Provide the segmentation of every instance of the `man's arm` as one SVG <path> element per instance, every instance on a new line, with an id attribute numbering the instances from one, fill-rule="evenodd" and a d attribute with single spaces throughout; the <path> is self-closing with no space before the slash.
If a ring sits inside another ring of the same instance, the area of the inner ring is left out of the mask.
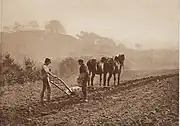
<path id="1" fill-rule="evenodd" d="M 57 78 L 57 76 L 50 72 L 48 67 L 44 66 L 43 67 L 43 68 L 47 74 L 51 75 L 52 77 Z"/>
<path id="2" fill-rule="evenodd" d="M 58 77 L 49 71 L 48 74 L 55 78 L 56 78 Z"/>

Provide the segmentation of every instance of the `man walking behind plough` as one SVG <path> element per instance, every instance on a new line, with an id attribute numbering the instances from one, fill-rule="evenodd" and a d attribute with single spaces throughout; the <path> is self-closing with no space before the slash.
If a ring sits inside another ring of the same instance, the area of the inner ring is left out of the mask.
<path id="1" fill-rule="evenodd" d="M 46 58 L 41 70 L 41 77 L 43 84 L 43 86 L 40 97 L 41 102 L 44 106 L 44 95 L 46 88 L 47 90 L 47 100 L 49 103 L 50 99 L 51 92 L 50 81 L 50 77 L 49 79 L 50 75 L 55 78 L 57 78 L 57 76 L 51 73 L 49 68 L 48 67 L 48 66 L 51 62 L 52 61 L 48 58 Z"/>

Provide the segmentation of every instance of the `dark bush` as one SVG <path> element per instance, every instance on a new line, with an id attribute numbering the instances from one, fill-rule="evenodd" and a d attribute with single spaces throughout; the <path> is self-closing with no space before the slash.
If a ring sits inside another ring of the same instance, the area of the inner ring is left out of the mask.
<path id="1" fill-rule="evenodd" d="M 35 61 L 34 61 L 29 58 L 24 57 L 26 58 L 24 58 L 24 63 L 25 67 L 24 70 L 27 80 L 27 81 L 32 82 L 36 82 L 34 81 L 40 80 L 40 69 L 37 68 L 35 64 L 36 64 Z"/>
<path id="2" fill-rule="evenodd" d="M 3 75 L 3 84 L 10 85 L 15 83 L 19 83 L 21 84 L 25 82 L 25 78 L 23 69 L 20 66 L 20 65 L 14 63 L 14 59 L 10 56 L 11 55 L 7 53 L 8 54 L 4 54 L 6 55 L 2 56 L 1 62 L 2 68 L 1 74 Z"/>
<path id="3" fill-rule="evenodd" d="M 39 73 L 40 75 L 40 70 L 35 66 L 35 62 L 29 58 L 25 58 L 24 62 L 24 66 L 23 67 L 18 64 L 14 62 L 14 60 L 9 53 L 6 54 L 1 57 L 1 59 L 0 66 L 2 67 L 0 73 L 1 71 L 3 81 L 1 86 L 6 85 L 11 85 L 16 83 L 21 84 L 22 84 L 28 81 L 29 82 L 34 82 L 40 79 Z"/>

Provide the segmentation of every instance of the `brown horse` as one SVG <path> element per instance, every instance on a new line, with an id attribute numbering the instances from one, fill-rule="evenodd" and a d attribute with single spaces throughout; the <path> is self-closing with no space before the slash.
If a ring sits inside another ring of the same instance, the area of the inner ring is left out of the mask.
<path id="1" fill-rule="evenodd" d="M 104 79 L 103 77 L 104 81 L 104 87 L 106 82 L 106 78 L 107 70 L 108 70 L 107 68 L 108 64 L 107 66 L 107 59 L 109 58 L 103 57 L 102 57 L 100 61 L 98 61 L 95 59 L 90 59 L 87 63 L 87 65 L 89 72 L 90 79 L 88 81 L 88 86 L 93 86 L 94 84 L 93 85 L 94 78 L 96 74 L 100 76 L 100 81 L 99 85 L 101 86 L 102 78 L 103 73 L 104 75 Z"/>
<path id="2" fill-rule="evenodd" d="M 91 86 L 93 86 L 93 84 L 94 78 L 96 74 L 100 76 L 100 82 L 99 84 L 101 87 L 102 77 L 103 74 L 103 82 L 104 80 L 103 85 L 104 87 L 109 86 L 110 78 L 111 80 L 112 75 L 114 75 L 114 85 L 116 81 L 116 74 L 118 74 L 118 85 L 120 81 L 120 76 L 122 67 L 124 62 L 124 55 L 118 55 L 120 56 L 116 56 L 115 59 L 106 57 L 102 57 L 100 61 L 98 61 L 95 59 L 90 59 L 87 63 L 88 68 L 89 72 L 90 78 L 88 82 L 88 86 L 90 86 L 90 82 L 91 82 Z M 107 74 L 109 74 L 107 82 L 107 86 L 106 84 L 106 80 Z"/>
<path id="3" fill-rule="evenodd" d="M 122 66 L 124 70 L 124 62 L 125 58 L 124 54 L 120 54 L 117 56 L 114 57 L 116 58 L 106 58 L 104 61 L 104 66 L 103 70 L 104 78 L 103 76 L 104 82 L 104 86 L 106 86 L 106 78 L 107 74 L 109 74 L 107 84 L 107 86 L 109 86 L 110 80 L 113 74 L 114 76 L 114 86 L 116 83 L 116 75 L 118 75 L 118 86 L 120 83 L 120 77 L 122 69 Z"/>
<path id="4" fill-rule="evenodd" d="M 91 59 L 87 61 L 87 65 L 89 73 L 90 78 L 89 78 L 88 82 L 88 86 L 92 86 L 93 88 L 94 84 L 93 83 L 95 75 L 98 74 L 100 75 L 100 84 L 101 86 L 101 82 L 102 78 L 101 80 L 102 76 L 102 73 L 101 75 L 102 71 L 99 67 L 98 62 L 96 59 Z M 90 83 L 91 81 L 91 85 Z"/>
<path id="5" fill-rule="evenodd" d="M 113 73 L 114 77 L 114 86 L 116 82 L 116 73 L 118 76 L 118 83 L 117 83 L 119 86 L 120 82 L 120 77 L 122 69 L 122 66 L 124 70 L 124 62 L 125 58 L 124 54 L 120 54 L 117 56 L 115 56 L 114 60 L 115 64 L 115 68 Z"/>
<path id="6" fill-rule="evenodd" d="M 107 86 L 109 86 L 109 83 L 110 79 L 112 76 L 114 69 L 114 64 L 115 66 L 113 59 L 113 58 L 102 57 L 100 61 L 98 61 L 95 59 L 91 59 L 87 62 L 88 70 L 89 70 L 89 74 L 90 78 L 88 82 L 88 86 L 93 86 L 93 84 L 94 78 L 96 74 L 100 76 L 100 81 L 99 85 L 101 86 L 102 79 L 102 75 L 103 75 L 103 79 L 104 81 L 103 85 L 105 88 L 106 84 L 106 77 L 109 72 L 108 82 Z M 91 81 L 91 85 L 90 83 Z"/>
<path id="7" fill-rule="evenodd" d="M 113 59 L 114 58 L 107 58 L 104 63 L 104 78 L 103 76 L 104 82 L 104 86 L 106 86 L 106 78 L 107 74 L 109 74 L 107 82 L 107 86 L 109 87 L 110 86 L 109 83 L 112 76 L 115 70 L 115 63 Z"/>

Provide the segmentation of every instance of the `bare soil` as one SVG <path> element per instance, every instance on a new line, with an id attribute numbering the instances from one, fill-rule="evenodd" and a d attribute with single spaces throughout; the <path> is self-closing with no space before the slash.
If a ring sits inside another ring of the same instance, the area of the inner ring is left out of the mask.
<path id="1" fill-rule="evenodd" d="M 179 99 L 179 75 L 176 70 L 176 72 L 164 72 L 154 72 L 143 74 L 133 75 L 137 77 L 132 77 L 124 80 L 121 84 L 110 89 L 97 89 L 88 93 L 89 100 L 87 103 L 82 101 L 82 95 L 80 91 L 76 96 L 68 97 L 53 86 L 52 93 L 52 101 L 43 106 L 39 103 L 39 96 L 42 86 L 41 82 L 33 84 L 20 85 L 4 87 L 1 91 L 0 108 L 0 125 L 4 126 L 7 125 L 19 125 L 17 124 L 36 126 L 36 125 L 59 126 L 93 126 L 102 125 L 111 126 L 109 125 L 126 126 L 172 126 L 170 125 L 178 126 L 179 117 L 178 113 Z"/>

